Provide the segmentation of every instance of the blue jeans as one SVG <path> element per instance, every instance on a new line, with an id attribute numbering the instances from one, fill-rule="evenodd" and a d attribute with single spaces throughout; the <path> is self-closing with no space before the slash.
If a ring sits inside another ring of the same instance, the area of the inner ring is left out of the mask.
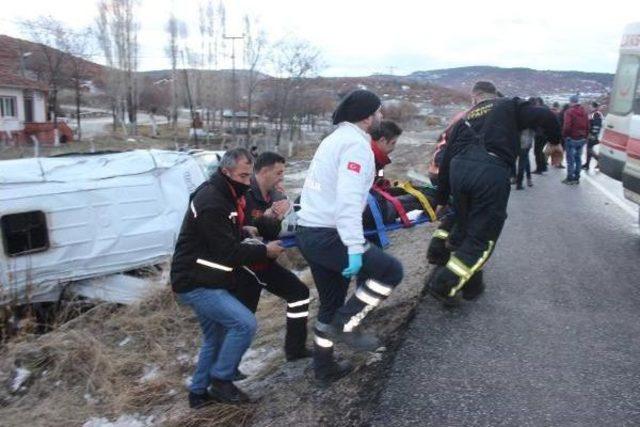
<path id="1" fill-rule="evenodd" d="M 203 335 L 197 366 L 192 378 L 190 391 L 196 393 L 204 393 L 213 379 L 232 381 L 242 357 L 250 345 L 257 327 L 256 319 L 253 313 L 225 289 L 197 288 L 189 292 L 177 294 L 178 299 L 184 304 L 190 306 L 196 313 Z"/>
<path id="2" fill-rule="evenodd" d="M 576 181 L 580 179 L 581 161 L 582 151 L 586 141 L 585 139 L 572 139 L 567 137 L 565 140 L 565 145 L 567 165 L 567 179 Z"/>

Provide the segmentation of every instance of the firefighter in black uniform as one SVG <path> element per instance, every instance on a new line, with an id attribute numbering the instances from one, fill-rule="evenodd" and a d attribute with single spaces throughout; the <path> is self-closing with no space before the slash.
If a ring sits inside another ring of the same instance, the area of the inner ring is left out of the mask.
<path id="1" fill-rule="evenodd" d="M 554 115 L 549 109 L 534 106 L 517 98 L 499 98 L 495 86 L 489 82 L 477 82 L 472 89 L 472 99 L 474 106 L 452 129 L 438 177 L 439 184 L 437 198 L 438 210 L 442 209 L 451 194 L 455 213 L 455 223 L 449 235 L 433 237 L 447 239 L 446 248 L 452 252 L 441 257 L 447 260 L 445 265 L 437 267 L 426 283 L 427 291 L 447 305 L 456 305 L 460 293 L 470 281 L 475 284 L 465 299 L 471 299 L 482 292 L 482 281 L 472 279 L 483 267 L 492 253 L 507 216 L 506 210 L 510 191 L 510 172 L 519 151 L 519 132 L 525 129 L 542 128 L 552 144 L 559 144 L 561 140 L 560 128 Z"/>
<path id="2" fill-rule="evenodd" d="M 238 299 L 246 305 L 252 312 L 256 312 L 262 288 L 286 301 L 287 305 L 286 320 L 285 353 L 287 360 L 291 361 L 311 356 L 311 352 L 306 348 L 307 330 L 310 296 L 308 288 L 295 274 L 283 267 L 274 260 L 267 260 L 248 267 L 255 276 L 256 281 L 251 281 L 238 290 Z M 266 214 L 271 220 L 269 224 L 274 224 L 279 227 L 279 223 L 291 207 L 291 202 L 287 198 L 285 194 L 277 189 L 283 180 L 285 167 L 285 158 L 276 153 L 272 152 L 264 152 L 256 160 L 249 190 L 246 194 L 245 216 L 249 226 L 257 226 Z"/>

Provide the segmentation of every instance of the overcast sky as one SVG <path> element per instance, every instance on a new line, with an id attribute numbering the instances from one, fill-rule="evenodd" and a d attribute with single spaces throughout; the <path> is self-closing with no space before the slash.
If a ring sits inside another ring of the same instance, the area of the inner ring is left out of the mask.
<path id="1" fill-rule="evenodd" d="M 537 0 L 522 2 L 500 0 L 466 1 L 441 0 L 437 2 L 398 0 L 383 2 L 368 2 L 353 0 L 319 0 L 314 2 L 297 0 L 231 0 L 225 2 L 229 34 L 241 34 L 241 16 L 248 13 L 258 18 L 272 42 L 287 36 L 306 39 L 322 51 L 324 66 L 320 74 L 328 76 L 359 76 L 379 73 L 408 74 L 412 71 L 475 65 L 492 65 L 506 67 L 528 67 L 538 69 L 615 72 L 617 50 L 624 25 L 640 19 L 640 8 L 637 1 L 609 0 L 593 3 L 556 0 Z M 197 11 L 200 0 L 140 0 L 138 8 L 140 20 L 141 70 L 170 68 L 164 52 L 167 38 L 164 28 L 171 11 L 187 24 L 192 35 L 198 34 Z M 0 33 L 25 38 L 17 24 L 22 19 L 48 14 L 77 28 L 92 25 L 97 12 L 93 0 L 0 0 Z"/>

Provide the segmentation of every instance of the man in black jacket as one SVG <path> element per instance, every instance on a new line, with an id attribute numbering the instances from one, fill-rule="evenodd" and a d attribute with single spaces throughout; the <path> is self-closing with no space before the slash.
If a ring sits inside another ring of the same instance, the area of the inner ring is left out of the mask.
<path id="1" fill-rule="evenodd" d="M 278 241 L 264 244 L 243 243 L 244 210 L 244 193 L 248 190 L 253 167 L 253 159 L 246 149 L 235 149 L 227 152 L 221 160 L 218 170 L 209 180 L 198 187 L 191 195 L 175 249 L 171 272 L 172 288 L 181 302 L 191 307 L 196 314 L 203 333 L 203 340 L 196 369 L 190 386 L 189 403 L 192 408 L 200 407 L 217 400 L 232 403 L 248 402 L 248 397 L 232 383 L 243 355 L 250 345 L 256 329 L 255 315 L 233 295 L 239 284 L 252 279 L 244 268 L 248 265 L 276 258 L 283 250 Z"/>
<path id="2" fill-rule="evenodd" d="M 547 157 L 544 153 L 544 148 L 547 142 L 547 136 L 541 128 L 536 128 L 534 135 L 534 155 L 536 168 L 532 173 L 534 174 L 543 175 L 543 173 L 548 171 L 548 161 Z M 532 106 L 545 107 L 544 102 L 541 97 L 529 97 L 529 102 Z"/>
<path id="3" fill-rule="evenodd" d="M 248 283 L 238 291 L 238 297 L 252 312 L 256 312 L 262 288 L 286 301 L 287 305 L 286 318 L 285 353 L 287 360 L 291 361 L 312 356 L 311 352 L 306 348 L 307 330 L 310 297 L 308 288 L 296 275 L 273 260 L 249 265 L 257 280 Z M 246 195 L 245 215 L 249 226 L 263 225 L 267 220 L 279 229 L 281 221 L 291 208 L 291 203 L 283 192 L 278 189 L 283 181 L 285 166 L 285 158 L 274 152 L 264 152 L 257 158 L 250 187 Z M 261 236 L 269 238 L 274 236 Z"/>
<path id="4" fill-rule="evenodd" d="M 510 172 L 519 151 L 520 144 L 518 136 L 523 129 L 541 127 L 553 144 L 559 144 L 561 138 L 559 125 L 554 115 L 549 109 L 532 105 L 517 98 L 498 98 L 495 86 L 489 82 L 477 82 L 472 89 L 473 108 L 453 127 L 439 172 L 437 201 L 439 212 L 451 194 L 456 217 L 455 224 L 448 238 L 448 247 L 452 249 L 445 266 L 438 267 L 427 283 L 427 291 L 446 304 L 456 304 L 458 294 L 474 275 L 480 272 L 493 250 L 507 216 L 506 211 L 510 190 Z"/>
<path id="5" fill-rule="evenodd" d="M 582 169 L 589 170 L 591 158 L 595 158 L 598 163 L 599 159 L 599 155 L 595 153 L 594 148 L 599 142 L 599 134 L 602 127 L 603 120 L 603 116 L 599 109 L 599 104 L 595 101 L 591 103 L 592 111 L 589 117 L 589 133 L 587 143 L 587 151 L 586 162 L 582 165 Z M 597 162 L 595 168 L 599 167 Z"/>

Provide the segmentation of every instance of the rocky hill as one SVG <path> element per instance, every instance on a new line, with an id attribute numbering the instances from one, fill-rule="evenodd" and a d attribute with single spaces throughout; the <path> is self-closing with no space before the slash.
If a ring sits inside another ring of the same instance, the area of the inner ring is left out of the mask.
<path id="1" fill-rule="evenodd" d="M 546 95 L 568 93 L 604 93 L 610 90 L 613 83 L 613 74 L 601 73 L 591 73 L 575 71 L 562 71 L 536 70 L 528 68 L 504 68 L 488 66 L 473 66 L 447 69 L 424 71 L 416 71 L 406 77 L 421 82 L 427 82 L 437 85 L 464 91 L 468 91 L 476 80 L 486 80 L 494 82 L 498 88 L 507 95 L 518 95 L 523 96 Z"/>

